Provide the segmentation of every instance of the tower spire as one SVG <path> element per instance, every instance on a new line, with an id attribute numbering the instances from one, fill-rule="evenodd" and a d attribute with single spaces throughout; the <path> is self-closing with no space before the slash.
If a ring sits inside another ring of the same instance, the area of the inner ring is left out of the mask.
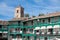
<path id="1" fill-rule="evenodd" d="M 19 6 L 16 7 L 15 12 L 15 18 L 19 18 L 24 17 L 24 8 L 23 7 L 19 5 Z"/>

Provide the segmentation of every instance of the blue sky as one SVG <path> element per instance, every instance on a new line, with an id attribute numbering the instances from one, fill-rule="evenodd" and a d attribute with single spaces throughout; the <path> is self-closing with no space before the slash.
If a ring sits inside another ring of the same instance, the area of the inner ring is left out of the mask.
<path id="1" fill-rule="evenodd" d="M 29 13 L 31 17 L 33 15 L 38 16 L 39 13 L 44 13 L 45 14 L 54 12 L 58 11 L 59 13 L 60 9 L 60 0 L 0 0 L 0 20 L 8 20 L 14 18 L 14 9 L 20 4 L 23 8 L 24 6 L 24 13 Z"/>

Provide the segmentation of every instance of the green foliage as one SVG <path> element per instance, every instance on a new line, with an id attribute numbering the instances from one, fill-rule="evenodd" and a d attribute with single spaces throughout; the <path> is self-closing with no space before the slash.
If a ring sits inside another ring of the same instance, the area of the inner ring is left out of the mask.
<path id="1" fill-rule="evenodd" d="M 42 13 L 37 16 L 44 16 L 44 14 Z"/>
<path id="2" fill-rule="evenodd" d="M 33 15 L 32 17 L 37 17 Z"/>
<path id="3" fill-rule="evenodd" d="M 29 14 L 26 14 L 23 16 L 28 17 L 29 17 Z"/>

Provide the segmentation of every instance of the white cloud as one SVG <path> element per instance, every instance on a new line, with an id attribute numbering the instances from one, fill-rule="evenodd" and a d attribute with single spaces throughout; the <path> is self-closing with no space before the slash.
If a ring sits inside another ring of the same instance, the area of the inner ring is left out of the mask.
<path id="1" fill-rule="evenodd" d="M 49 0 L 50 2 L 55 3 L 59 3 L 59 0 Z"/>
<path id="2" fill-rule="evenodd" d="M 0 19 L 3 20 L 8 20 L 14 17 L 14 7 L 11 7 L 6 4 L 7 3 L 2 2 L 1 4 L 0 2 L 0 16 L 1 14 Z"/>
<path id="3" fill-rule="evenodd" d="M 8 16 L 9 17 L 13 16 L 14 12 L 14 7 L 11 7 L 7 5 L 7 4 L 3 2 L 4 3 L 0 3 L 0 15 Z"/>
<path id="4" fill-rule="evenodd" d="M 56 11 L 59 11 L 60 9 L 60 0 L 45 0 L 47 1 L 43 0 L 34 0 L 35 3 L 39 4 L 39 6 L 35 6 L 36 8 L 40 8 L 40 9 L 43 13 L 44 10 L 46 14 L 48 10 L 49 13 L 50 12 L 54 11 L 52 12 Z M 48 5 L 49 4 L 51 5 Z M 43 10 L 41 10 L 41 9 L 42 9 Z"/>
<path id="5" fill-rule="evenodd" d="M 45 0 L 33 0 L 35 3 L 40 4 L 45 4 L 44 1 Z"/>
<path id="6" fill-rule="evenodd" d="M 55 6 L 49 6 L 44 8 L 49 9 L 56 9 L 54 10 L 59 9 L 60 9 L 60 7 L 59 6 L 53 7 Z"/>
<path id="7" fill-rule="evenodd" d="M 60 0 L 48 0 L 51 5 L 54 6 L 60 6 Z"/>
<path id="8" fill-rule="evenodd" d="M 34 0 L 34 2 L 43 2 L 43 0 Z"/>
<path id="9" fill-rule="evenodd" d="M 47 6 L 49 7 L 45 7 L 45 9 L 40 10 L 41 12 L 46 13 L 58 12 L 60 12 L 60 7 L 55 7 Z"/>

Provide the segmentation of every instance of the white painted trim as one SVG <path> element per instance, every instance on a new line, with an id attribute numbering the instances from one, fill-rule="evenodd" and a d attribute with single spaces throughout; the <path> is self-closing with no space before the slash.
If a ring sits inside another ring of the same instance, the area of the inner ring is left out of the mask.
<path id="1" fill-rule="evenodd" d="M 17 32 L 14 30 L 12 30 L 12 32 Z"/>
<path id="2" fill-rule="evenodd" d="M 2 32 L 5 33 L 9 33 L 6 31 Z"/>
<path id="3" fill-rule="evenodd" d="M 52 28 L 54 27 L 51 26 L 47 26 L 47 29 Z"/>
<path id="4" fill-rule="evenodd" d="M 40 34 L 40 32 L 35 33 L 38 34 Z"/>
<path id="5" fill-rule="evenodd" d="M 58 32 L 59 33 L 60 35 L 60 32 Z"/>
<path id="6" fill-rule="evenodd" d="M 16 40 L 14 38 L 11 40 Z"/>
<path id="7" fill-rule="evenodd" d="M 0 31 L 1 34 L 3 32 L 1 31 Z"/>
<path id="8" fill-rule="evenodd" d="M 42 34 L 45 34 L 43 31 Z"/>
<path id="9" fill-rule="evenodd" d="M 33 30 L 40 30 L 40 27 L 37 27 Z"/>
<path id="10" fill-rule="evenodd" d="M 54 28 L 60 28 L 60 26 L 58 25 L 54 25 L 53 29 Z"/>
<path id="11" fill-rule="evenodd" d="M 22 33 L 22 31 L 19 32 Z"/>
<path id="12" fill-rule="evenodd" d="M 53 32 L 53 34 L 56 34 L 56 32 Z"/>
<path id="13" fill-rule="evenodd" d="M 46 26 L 42 26 L 41 29 L 46 29 Z"/>
<path id="14" fill-rule="evenodd" d="M 14 38 L 11 40 L 22 40 L 22 38 Z"/>
<path id="15" fill-rule="evenodd" d="M 34 35 L 34 30 L 33 33 Z"/>
<path id="16" fill-rule="evenodd" d="M 47 34 L 50 34 L 50 32 L 47 32 Z"/>
<path id="17" fill-rule="evenodd" d="M 22 38 L 18 38 L 20 39 L 16 39 L 18 40 L 22 40 Z"/>

